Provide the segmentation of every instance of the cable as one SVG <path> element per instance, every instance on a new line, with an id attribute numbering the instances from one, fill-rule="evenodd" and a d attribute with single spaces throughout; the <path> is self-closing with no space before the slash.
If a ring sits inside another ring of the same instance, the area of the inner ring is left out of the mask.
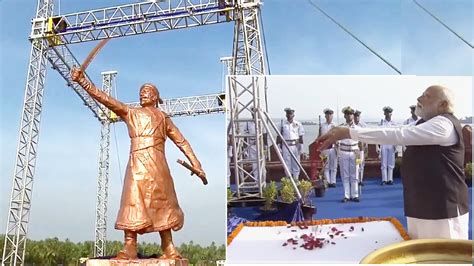
<path id="1" fill-rule="evenodd" d="M 263 16 L 260 8 L 260 23 L 262 30 L 263 44 L 265 56 L 267 63 L 268 75 L 271 75 L 270 63 L 269 62 L 268 52 L 266 44 L 265 32 L 263 22 Z M 264 88 L 265 100 L 265 111 L 268 112 L 268 94 L 267 79 L 265 78 Z M 265 74 L 267 73 L 262 73 Z"/>
<path id="2" fill-rule="evenodd" d="M 262 32 L 263 42 L 264 49 L 266 61 L 267 61 L 268 75 L 271 75 L 270 63 L 269 61 L 268 52 L 266 44 L 265 31 L 264 29 L 263 18 L 262 19 L 263 15 L 261 9 L 260 10 L 260 24 L 262 28 Z"/>
<path id="3" fill-rule="evenodd" d="M 122 184 L 123 184 L 122 173 L 121 162 L 118 148 L 118 144 L 116 130 L 115 123 L 113 123 L 114 132 L 114 136 L 116 149 L 117 158 L 119 170 L 119 175 L 121 183 Z M 115 80 L 113 89 L 114 95 L 114 97 L 117 98 L 116 82 L 116 78 Z"/>
<path id="4" fill-rule="evenodd" d="M 343 26 L 340 24 L 325 12 L 311 0 L 308 0 L 309 4 L 311 4 L 311 5 L 322 13 L 337 25 L 361 44 L 365 47 L 380 59 L 388 65 L 399 74 L 401 75 L 402 74 L 400 70 L 399 70 L 385 59 L 367 45 L 359 39 L 347 29 Z"/>
<path id="5" fill-rule="evenodd" d="M 437 21 L 452 33 L 460 39 L 465 43 L 472 48 L 474 48 L 474 46 L 468 42 L 468 41 L 463 38 L 448 26 L 444 23 L 441 20 L 428 10 L 415 0 L 412 1 Z"/>

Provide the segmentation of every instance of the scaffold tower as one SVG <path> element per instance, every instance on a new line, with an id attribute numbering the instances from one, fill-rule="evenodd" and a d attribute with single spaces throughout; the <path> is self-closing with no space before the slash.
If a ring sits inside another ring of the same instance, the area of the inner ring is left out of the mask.
<path id="1" fill-rule="evenodd" d="M 96 215 L 95 234 L 94 257 L 104 256 L 106 253 L 107 217 L 107 207 L 109 164 L 110 142 L 110 129 L 111 119 L 104 119 L 108 117 L 104 113 L 100 118 L 104 117 L 105 118 L 100 120 L 101 124 L 101 129 L 99 155 L 99 163 L 97 183 Z M 115 76 L 117 75 L 117 71 L 101 72 L 102 78 L 102 91 L 107 94 L 111 94 L 113 86 L 115 82 Z"/>
<path id="2" fill-rule="evenodd" d="M 53 15 L 53 0 L 38 0 L 36 14 L 32 21 L 32 30 L 29 37 L 31 48 L 20 127 L 18 144 L 3 252 L 2 257 L 2 264 L 11 265 L 24 265 L 24 260 L 36 159 L 45 78 L 48 62 L 77 94 L 92 113 L 102 124 L 101 138 L 101 150 L 105 148 L 102 142 L 109 134 L 106 124 L 116 121 L 111 112 L 96 102 L 79 86 L 71 80 L 70 73 L 71 67 L 81 65 L 68 48 L 69 44 L 157 32 L 230 22 L 235 22 L 233 53 L 232 74 L 265 74 L 264 52 L 261 40 L 259 23 L 261 2 L 257 0 L 189 0 L 149 1 L 60 15 Z M 197 96 L 166 100 L 162 109 L 173 115 L 194 115 L 224 112 L 224 97 L 220 94 Z M 97 215 L 96 232 L 101 238 L 96 240 L 96 248 L 105 243 L 105 234 L 99 234 L 106 230 L 106 224 L 102 226 L 98 220 L 106 217 L 106 184 L 100 182 L 106 179 L 105 169 L 108 165 L 104 154 L 99 163 L 98 196 L 97 209 L 102 208 L 104 217 Z M 234 119 L 237 123 L 240 114 L 235 114 Z M 100 255 L 99 247 L 95 252 Z M 257 131 L 254 136 L 261 135 Z M 100 252 L 105 253 L 103 247 Z"/>

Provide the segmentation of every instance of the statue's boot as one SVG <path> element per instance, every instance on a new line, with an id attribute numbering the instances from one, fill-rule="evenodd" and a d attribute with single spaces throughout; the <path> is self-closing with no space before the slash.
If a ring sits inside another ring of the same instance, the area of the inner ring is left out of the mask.
<path id="1" fill-rule="evenodd" d="M 128 260 L 137 259 L 137 233 L 132 231 L 126 230 L 124 231 L 125 235 L 124 248 L 118 253 L 116 258 L 114 259 L 121 259 Z"/>
<path id="2" fill-rule="evenodd" d="M 161 258 L 159 259 L 181 259 L 182 257 L 181 255 L 175 247 L 172 241 L 171 229 L 167 229 L 169 230 L 160 231 L 161 242 L 161 246 L 163 253 L 163 255 L 159 257 Z"/>

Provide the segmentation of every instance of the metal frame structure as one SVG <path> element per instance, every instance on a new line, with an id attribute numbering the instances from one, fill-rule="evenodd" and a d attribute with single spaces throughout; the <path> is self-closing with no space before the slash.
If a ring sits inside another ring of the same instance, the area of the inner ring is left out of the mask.
<path id="1" fill-rule="evenodd" d="M 163 104 L 160 104 L 160 109 L 172 117 L 189 116 L 193 116 L 206 114 L 210 114 L 221 113 L 225 112 L 225 93 L 217 93 L 206 95 L 185 97 L 175 98 L 163 99 Z M 126 103 L 132 107 L 136 107 L 140 106 L 139 101 L 134 103 Z"/>
<path id="2" fill-rule="evenodd" d="M 100 151 L 99 149 L 99 165 L 97 183 L 96 219 L 95 230 L 95 234 L 94 257 L 104 256 L 106 252 L 107 214 L 108 182 L 109 170 L 110 137 L 110 129 L 111 119 L 101 119 Z M 115 80 L 115 76 L 117 75 L 117 71 L 101 72 L 102 78 L 102 91 L 105 93 L 110 94 L 112 90 Z M 104 117 L 106 117 L 104 113 Z"/>
<path id="3" fill-rule="evenodd" d="M 234 174 L 235 182 L 237 186 L 237 199 L 248 197 L 257 197 L 262 195 L 262 190 L 265 184 L 265 176 L 264 136 L 264 132 L 261 118 L 258 110 L 261 110 L 261 100 L 259 83 L 260 76 L 253 76 L 248 78 L 251 80 L 240 80 L 235 76 L 228 76 L 230 109 L 230 132 L 232 143 Z M 249 157 L 250 149 L 254 149 L 257 153 L 254 158 Z M 253 127 L 252 132 L 246 132 L 245 127 Z"/>
<path id="4" fill-rule="evenodd" d="M 235 180 L 237 187 L 237 199 L 243 199 L 247 197 L 262 197 L 262 190 L 266 183 L 266 164 L 264 152 L 265 150 L 263 139 L 264 131 L 258 111 L 261 107 L 261 97 L 265 98 L 264 94 L 260 97 L 258 82 L 252 78 L 252 86 L 242 86 L 235 77 L 229 77 L 227 85 L 229 86 L 230 136 L 232 147 Z M 232 64 L 227 64 L 230 74 L 235 75 L 264 75 L 267 73 L 262 40 L 260 20 L 260 1 L 247 1 L 241 5 L 247 7 L 239 10 L 236 15 L 236 22 L 234 28 L 234 39 L 232 59 Z M 255 128 L 251 134 L 244 132 L 241 127 L 243 123 L 251 123 Z M 253 146 L 258 154 L 255 158 L 251 158 L 246 150 L 249 146 Z M 250 166 L 253 169 L 247 172 L 246 167 Z M 228 59 L 221 59 L 225 64 Z"/>
<path id="5" fill-rule="evenodd" d="M 235 182 L 237 186 L 237 200 L 247 198 L 260 197 L 265 183 L 266 173 L 265 165 L 266 161 L 265 156 L 264 137 L 266 132 L 272 144 L 277 147 L 276 141 L 271 133 L 274 132 L 279 136 L 282 141 L 282 145 L 289 149 L 289 147 L 278 128 L 273 122 L 264 107 L 265 103 L 264 91 L 267 83 L 267 76 L 253 75 L 246 75 L 242 76 L 228 75 L 230 110 L 231 110 L 230 119 L 231 123 L 230 128 L 230 133 L 233 137 L 232 148 L 234 152 L 233 161 Z M 280 161 L 287 176 L 292 177 L 288 167 L 285 162 L 282 154 L 280 150 L 276 149 L 276 153 Z M 306 179 L 310 180 L 308 175 L 293 153 L 290 153 L 293 159 L 297 161 L 298 166 Z M 296 192 L 298 199 L 304 200 L 297 186 L 297 180 L 290 178 Z M 248 155 L 250 148 L 255 148 L 257 152 L 256 158 L 251 158 Z M 247 125 L 254 127 L 255 134 L 250 134 L 244 130 Z"/>
<path id="6" fill-rule="evenodd" d="M 53 16 L 53 0 L 38 0 L 36 14 L 32 22 L 32 30 L 29 38 L 32 44 L 29 63 L 14 174 L 2 260 L 2 264 L 13 265 L 24 265 L 25 248 L 27 236 L 37 149 L 45 78 L 48 61 L 66 82 L 78 95 L 101 123 L 108 120 L 114 122 L 112 114 L 96 102 L 79 86 L 71 80 L 70 71 L 74 65 L 80 65 L 67 46 L 69 44 L 155 32 L 209 25 L 219 23 L 235 21 L 232 74 L 266 74 L 259 25 L 260 0 L 178 0 L 143 2 L 57 16 Z M 191 97 L 186 100 L 169 99 L 170 105 L 164 105 L 178 115 L 198 114 L 220 112 L 204 107 L 215 103 L 219 106 L 218 95 Z M 102 132 L 101 137 L 107 137 L 107 130 Z M 187 106 L 183 112 L 178 106 Z M 107 201 L 104 197 L 98 207 Z M 105 241 L 105 234 L 100 241 Z M 201 107 L 204 111 L 196 111 Z M 99 187 L 97 191 L 105 191 Z M 105 168 L 101 170 L 105 174 Z M 259 165 L 264 167 L 264 163 Z"/>
<path id="7" fill-rule="evenodd" d="M 19 137 L 12 188 L 3 252 L 2 264 L 22 264 L 25 253 L 25 248 L 27 237 L 29 216 L 31 204 L 34 174 L 37 156 L 36 152 L 39 136 L 40 124 L 46 69 L 48 44 L 45 39 L 36 39 L 32 41 L 23 108 L 20 126 Z M 32 28 L 33 33 L 41 32 L 44 30 L 34 21 L 40 19 L 46 19 L 52 15 L 53 9 L 53 5 L 52 1 L 44 0 L 39 0 L 35 17 Z"/>

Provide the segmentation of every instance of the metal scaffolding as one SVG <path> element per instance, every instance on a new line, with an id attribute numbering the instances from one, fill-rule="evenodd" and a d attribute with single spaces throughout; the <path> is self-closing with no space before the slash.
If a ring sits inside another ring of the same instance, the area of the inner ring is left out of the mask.
<path id="1" fill-rule="evenodd" d="M 266 177 L 265 172 L 264 138 L 262 120 L 258 111 L 261 110 L 261 96 L 260 83 L 259 79 L 264 77 L 258 76 L 245 77 L 240 79 L 236 76 L 228 76 L 230 109 L 230 131 L 232 143 L 234 172 L 235 182 L 237 186 L 237 199 L 248 197 L 261 196 Z"/>
<path id="2" fill-rule="evenodd" d="M 102 119 L 101 124 L 100 149 L 99 152 L 99 172 L 97 180 L 97 190 L 96 213 L 95 236 L 94 257 L 106 256 L 106 244 L 107 222 L 107 202 L 109 167 L 110 137 L 110 128 L 111 120 L 107 119 Z M 101 72 L 102 78 L 102 91 L 105 93 L 110 94 L 112 90 L 115 80 L 115 76 L 117 75 L 117 71 Z M 108 117 L 104 114 L 102 117 Z"/>
<path id="3" fill-rule="evenodd" d="M 37 155 L 36 151 L 39 137 L 40 121 L 46 72 L 48 42 L 43 39 L 36 39 L 32 41 L 26 84 L 25 95 L 19 133 L 19 137 L 12 188 L 2 259 L 2 263 L 15 265 L 23 263 L 28 229 L 28 224 L 32 197 L 33 181 Z M 37 20 L 45 19 L 51 16 L 53 11 L 53 5 L 52 1 L 44 0 L 39 0 L 35 18 L 33 19 L 32 34 L 44 31 L 41 24 L 36 23 Z"/>
<path id="4" fill-rule="evenodd" d="M 210 114 L 221 113 L 225 112 L 225 93 L 217 93 L 215 94 L 204 95 L 198 96 L 194 96 L 175 98 L 163 99 L 163 104 L 160 104 L 160 109 L 166 113 L 171 117 L 189 116 L 193 116 L 206 114 Z M 126 103 L 132 107 L 137 107 L 141 105 L 137 102 L 133 103 Z"/>
<path id="5" fill-rule="evenodd" d="M 100 158 L 99 169 L 96 235 L 96 254 L 104 253 L 105 236 L 106 188 L 106 169 L 108 165 L 105 153 L 107 149 L 105 143 L 109 135 L 107 123 L 115 122 L 112 113 L 92 99 L 83 89 L 70 79 L 71 67 L 80 65 L 67 46 L 68 44 L 178 29 L 235 21 L 232 74 L 266 74 L 263 58 L 264 53 L 260 36 L 259 17 L 261 4 L 259 0 L 178 0 L 143 2 L 56 16 L 53 15 L 53 0 L 39 0 L 35 17 L 32 21 L 32 30 L 29 38 L 32 44 L 27 77 L 15 167 L 2 260 L 3 265 L 23 265 L 24 260 L 36 159 L 44 85 L 48 61 L 72 89 L 76 92 L 93 114 L 103 125 L 101 133 L 101 151 L 105 152 Z M 194 115 L 224 112 L 224 97 L 220 94 L 166 100 L 162 109 L 172 115 Z M 235 113 L 234 118 L 239 119 L 240 113 Z M 256 131 L 255 137 L 262 134 Z"/>
<path id="6" fill-rule="evenodd" d="M 260 93 L 258 78 L 253 76 L 247 85 L 242 84 L 235 76 L 230 76 L 228 80 L 229 91 L 230 129 L 230 138 L 232 145 L 234 172 L 235 181 L 237 186 L 237 199 L 249 197 L 261 197 L 266 177 L 266 170 L 265 149 L 263 139 L 263 125 L 258 110 L 268 111 L 264 105 L 260 104 L 265 102 L 265 93 Z M 232 75 L 265 75 L 266 71 L 260 26 L 260 1 L 249 1 L 243 5 L 253 8 L 244 8 L 239 10 L 236 15 L 236 22 L 234 27 L 233 62 L 228 67 Z M 244 124 L 247 130 L 241 129 Z"/>
<path id="7" fill-rule="evenodd" d="M 171 30 L 194 27 L 233 21 L 235 12 L 238 8 L 239 2 L 254 2 L 252 1 L 233 0 L 229 1 L 207 0 L 189 0 L 183 1 L 169 0 L 171 1 L 149 2 L 142 2 L 73 13 L 60 15 L 55 22 L 54 30 L 61 40 L 61 44 L 71 44 L 110 38 L 120 37 Z"/>

